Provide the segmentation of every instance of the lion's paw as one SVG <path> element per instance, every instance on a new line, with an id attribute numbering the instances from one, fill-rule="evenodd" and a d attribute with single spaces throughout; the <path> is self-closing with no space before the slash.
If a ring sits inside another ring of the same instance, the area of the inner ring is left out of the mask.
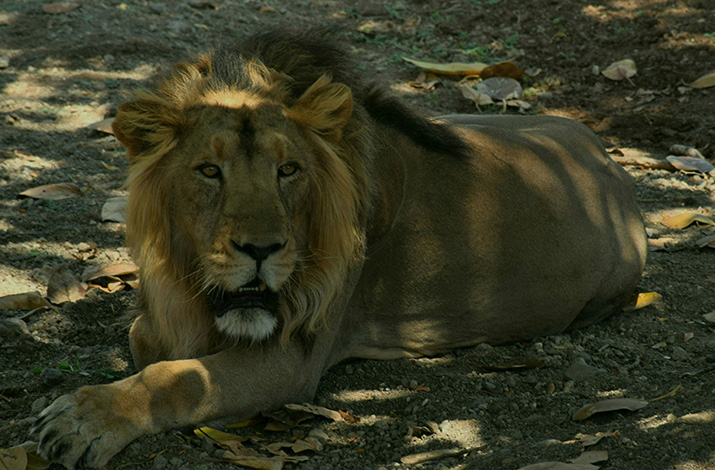
<path id="1" fill-rule="evenodd" d="M 125 426 L 117 426 L 118 422 L 111 425 L 112 409 L 104 408 L 100 404 L 80 391 L 73 394 L 63 395 L 42 412 L 30 431 L 31 436 L 39 441 L 38 451 L 41 456 L 51 461 L 60 463 L 69 469 L 80 468 L 102 468 L 118 452 L 134 438 Z"/>

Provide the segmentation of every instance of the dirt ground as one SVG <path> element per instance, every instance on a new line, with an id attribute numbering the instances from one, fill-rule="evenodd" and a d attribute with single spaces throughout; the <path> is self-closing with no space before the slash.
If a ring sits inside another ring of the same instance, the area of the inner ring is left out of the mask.
<path id="1" fill-rule="evenodd" d="M 504 112 L 501 104 L 476 107 L 455 88 L 456 80 L 442 76 L 432 89 L 410 85 L 420 71 L 401 57 L 447 62 L 497 62 L 510 60 L 533 75 L 521 80 L 530 113 L 567 116 L 585 123 L 620 154 L 665 159 L 673 143 L 695 147 L 711 162 L 715 157 L 715 88 L 693 89 L 684 85 L 715 69 L 715 0 L 610 0 L 601 2 L 540 0 L 266 1 L 202 1 L 92 0 L 67 13 L 46 13 L 40 0 L 0 1 L 0 296 L 36 290 L 45 294 L 50 274 L 62 265 L 78 276 L 88 267 L 129 261 L 122 223 L 102 222 L 101 209 L 107 199 L 125 194 L 121 186 L 128 162 L 114 136 L 86 128 L 89 124 L 113 116 L 124 94 L 170 64 L 226 40 L 233 40 L 273 26 L 307 27 L 316 23 L 339 25 L 348 50 L 361 64 L 355 72 L 384 84 L 426 114 Z M 582 435 L 609 434 L 588 450 L 608 451 L 608 460 L 597 464 L 612 469 L 715 469 L 715 326 L 702 316 L 715 310 L 715 250 L 695 242 L 714 231 L 706 225 L 673 230 L 659 223 L 663 216 L 689 210 L 713 217 L 715 183 L 711 175 L 629 165 L 650 235 L 649 258 L 639 291 L 660 293 L 662 300 L 644 309 L 618 315 L 582 331 L 496 348 L 484 345 L 434 358 L 387 361 L 356 361 L 336 366 L 323 381 L 314 403 L 360 417 L 358 424 L 315 419 L 283 433 L 272 433 L 255 426 L 235 431 L 272 441 L 289 440 L 312 432 L 325 441 L 325 447 L 301 464 L 286 464 L 286 469 L 418 469 L 516 468 L 540 462 L 574 459 L 582 453 Z M 0 310 L 0 449 L 23 443 L 34 415 L 55 398 L 82 385 L 104 382 L 135 373 L 128 351 L 125 312 L 135 296 L 131 290 L 108 294 L 94 288 L 82 299 L 45 311 Z M 188 432 L 140 438 L 111 461 L 109 468 L 225 469 L 233 465 L 215 461 L 216 451 Z M 580 422 L 571 417 L 583 405 L 610 398 L 654 399 L 675 392 L 636 411 L 602 412 Z M 77 197 L 54 201 L 16 198 L 18 193 L 40 184 L 74 182 L 83 192 Z M 622 58 L 635 61 L 637 75 L 613 82 L 598 72 Z M 403 456 L 438 449 L 457 449 L 449 458 L 410 464 L 400 462 Z M 541 367 L 499 370 L 491 367 L 521 364 L 524 356 L 543 361 Z"/>

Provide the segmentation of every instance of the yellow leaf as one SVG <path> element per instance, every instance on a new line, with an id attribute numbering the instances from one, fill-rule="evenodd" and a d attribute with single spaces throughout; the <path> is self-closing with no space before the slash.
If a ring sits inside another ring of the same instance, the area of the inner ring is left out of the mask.
<path id="1" fill-rule="evenodd" d="M 200 438 L 206 436 L 212 441 L 220 445 L 228 441 L 245 441 L 246 438 L 217 430 L 209 427 L 203 426 L 194 429 L 194 434 Z"/>
<path id="2" fill-rule="evenodd" d="M 405 57 L 403 57 L 403 60 L 416 66 L 428 71 L 439 74 L 452 75 L 479 75 L 482 70 L 488 66 L 487 64 L 479 62 L 471 63 L 450 63 L 444 64 L 421 61 Z"/>
<path id="3" fill-rule="evenodd" d="M 685 212 L 674 216 L 664 217 L 660 222 L 660 223 L 670 228 L 677 229 L 682 229 L 687 227 L 694 223 L 701 223 L 707 225 L 715 226 L 715 221 L 699 213 L 693 212 Z"/>
<path id="4" fill-rule="evenodd" d="M 107 170 L 114 171 L 118 170 L 118 167 L 113 165 L 110 165 L 106 163 L 103 161 L 101 161 L 102 164 Z"/>
<path id="5" fill-rule="evenodd" d="M 715 70 L 699 78 L 687 86 L 695 88 L 706 88 L 710 87 L 715 86 Z"/>
<path id="6" fill-rule="evenodd" d="M 649 292 L 645 293 L 640 293 L 632 297 L 629 301 L 622 309 L 627 312 L 631 312 L 648 306 L 662 299 L 662 296 L 656 292 Z"/>
<path id="7" fill-rule="evenodd" d="M 621 61 L 614 62 L 601 72 L 605 76 L 609 79 L 619 81 L 633 76 L 637 73 L 635 62 L 629 58 Z"/>

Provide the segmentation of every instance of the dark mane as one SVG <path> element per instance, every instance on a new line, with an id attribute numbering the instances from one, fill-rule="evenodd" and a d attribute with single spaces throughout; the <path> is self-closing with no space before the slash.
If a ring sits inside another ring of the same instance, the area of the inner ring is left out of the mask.
<path id="1" fill-rule="evenodd" d="M 324 75 L 330 76 L 333 81 L 345 84 L 352 90 L 357 112 L 362 108 L 375 122 L 406 136 L 417 144 L 431 150 L 462 156 L 468 154 L 468 146 L 447 126 L 435 123 L 419 115 L 392 95 L 374 84 L 366 85 L 356 74 L 357 67 L 336 39 L 334 30 L 327 28 L 317 28 L 306 31 L 278 30 L 257 34 L 236 45 L 222 45 L 210 52 L 212 80 L 225 85 L 251 89 L 250 76 L 245 67 L 246 61 L 255 60 L 262 62 L 266 67 L 288 77 L 289 100 L 296 100 L 319 78 Z"/>

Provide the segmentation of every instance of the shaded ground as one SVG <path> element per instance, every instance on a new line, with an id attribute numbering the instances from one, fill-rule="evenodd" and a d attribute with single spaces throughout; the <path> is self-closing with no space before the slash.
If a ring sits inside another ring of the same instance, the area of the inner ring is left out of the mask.
<path id="1" fill-rule="evenodd" d="M 356 72 L 385 84 L 425 114 L 478 112 L 446 78 L 430 91 L 409 86 L 419 72 L 400 57 L 467 62 L 513 59 L 520 67 L 541 72 L 522 81 L 532 112 L 568 116 L 586 123 L 611 145 L 638 150 L 663 159 L 673 143 L 697 147 L 711 162 L 715 155 L 715 88 L 698 90 L 682 87 L 715 68 L 715 1 L 613 0 L 604 2 L 529 0 L 359 2 L 333 1 L 254 1 L 172 2 L 95 0 L 65 14 L 44 14 L 40 0 L 0 2 L 0 295 L 45 289 L 50 273 L 62 264 L 78 275 L 87 266 L 128 261 L 122 224 L 101 221 L 101 205 L 110 197 L 122 195 L 121 183 L 128 163 L 114 137 L 86 129 L 87 124 L 113 116 L 123 94 L 160 69 L 223 40 L 238 38 L 274 25 L 306 27 L 317 22 L 342 25 L 346 43 L 361 65 Z M 712 177 L 629 166 L 638 183 L 638 196 L 652 237 L 648 265 L 640 290 L 660 292 L 662 301 L 648 308 L 619 316 L 582 331 L 499 348 L 479 347 L 436 358 L 385 362 L 357 361 L 335 367 L 322 383 L 315 403 L 361 416 L 361 423 L 349 424 L 315 420 L 283 435 L 262 434 L 272 440 L 289 439 L 318 427 L 327 433 L 327 446 L 298 469 L 402 468 L 400 457 L 431 449 L 464 448 L 460 456 L 410 466 L 423 469 L 514 468 L 541 461 L 574 459 L 581 451 L 577 435 L 618 431 L 592 448 L 610 452 L 604 468 L 715 469 L 715 332 L 702 315 L 715 310 L 715 250 L 698 248 L 695 241 L 713 231 L 697 227 L 673 231 L 656 222 L 665 214 L 690 209 L 712 216 L 714 183 Z M 133 374 L 122 314 L 132 302 L 133 292 L 105 294 L 94 289 L 85 299 L 24 318 L 28 331 L 0 328 L 0 449 L 24 442 L 33 414 L 56 397 L 79 386 Z M 195 439 L 168 434 L 140 439 L 111 462 L 110 468 L 230 468 L 210 460 L 214 452 Z M 638 411 L 597 415 L 584 422 L 570 419 L 574 410 L 597 399 L 620 397 L 653 399 L 679 387 L 677 392 Z M 15 199 L 18 193 L 35 185 L 72 181 L 84 191 L 80 197 L 52 202 Z M 597 72 L 613 62 L 633 58 L 639 71 L 630 81 L 610 81 Z M 526 354 L 544 360 L 544 367 L 519 371 L 492 372 L 484 367 L 509 363 Z M 62 383 L 48 387 L 38 369 L 64 368 Z M 575 362 L 589 378 L 568 377 L 565 372 Z M 17 311 L 0 310 L 2 320 L 23 314 Z M 486 106 L 481 112 L 501 113 L 501 106 Z"/>

